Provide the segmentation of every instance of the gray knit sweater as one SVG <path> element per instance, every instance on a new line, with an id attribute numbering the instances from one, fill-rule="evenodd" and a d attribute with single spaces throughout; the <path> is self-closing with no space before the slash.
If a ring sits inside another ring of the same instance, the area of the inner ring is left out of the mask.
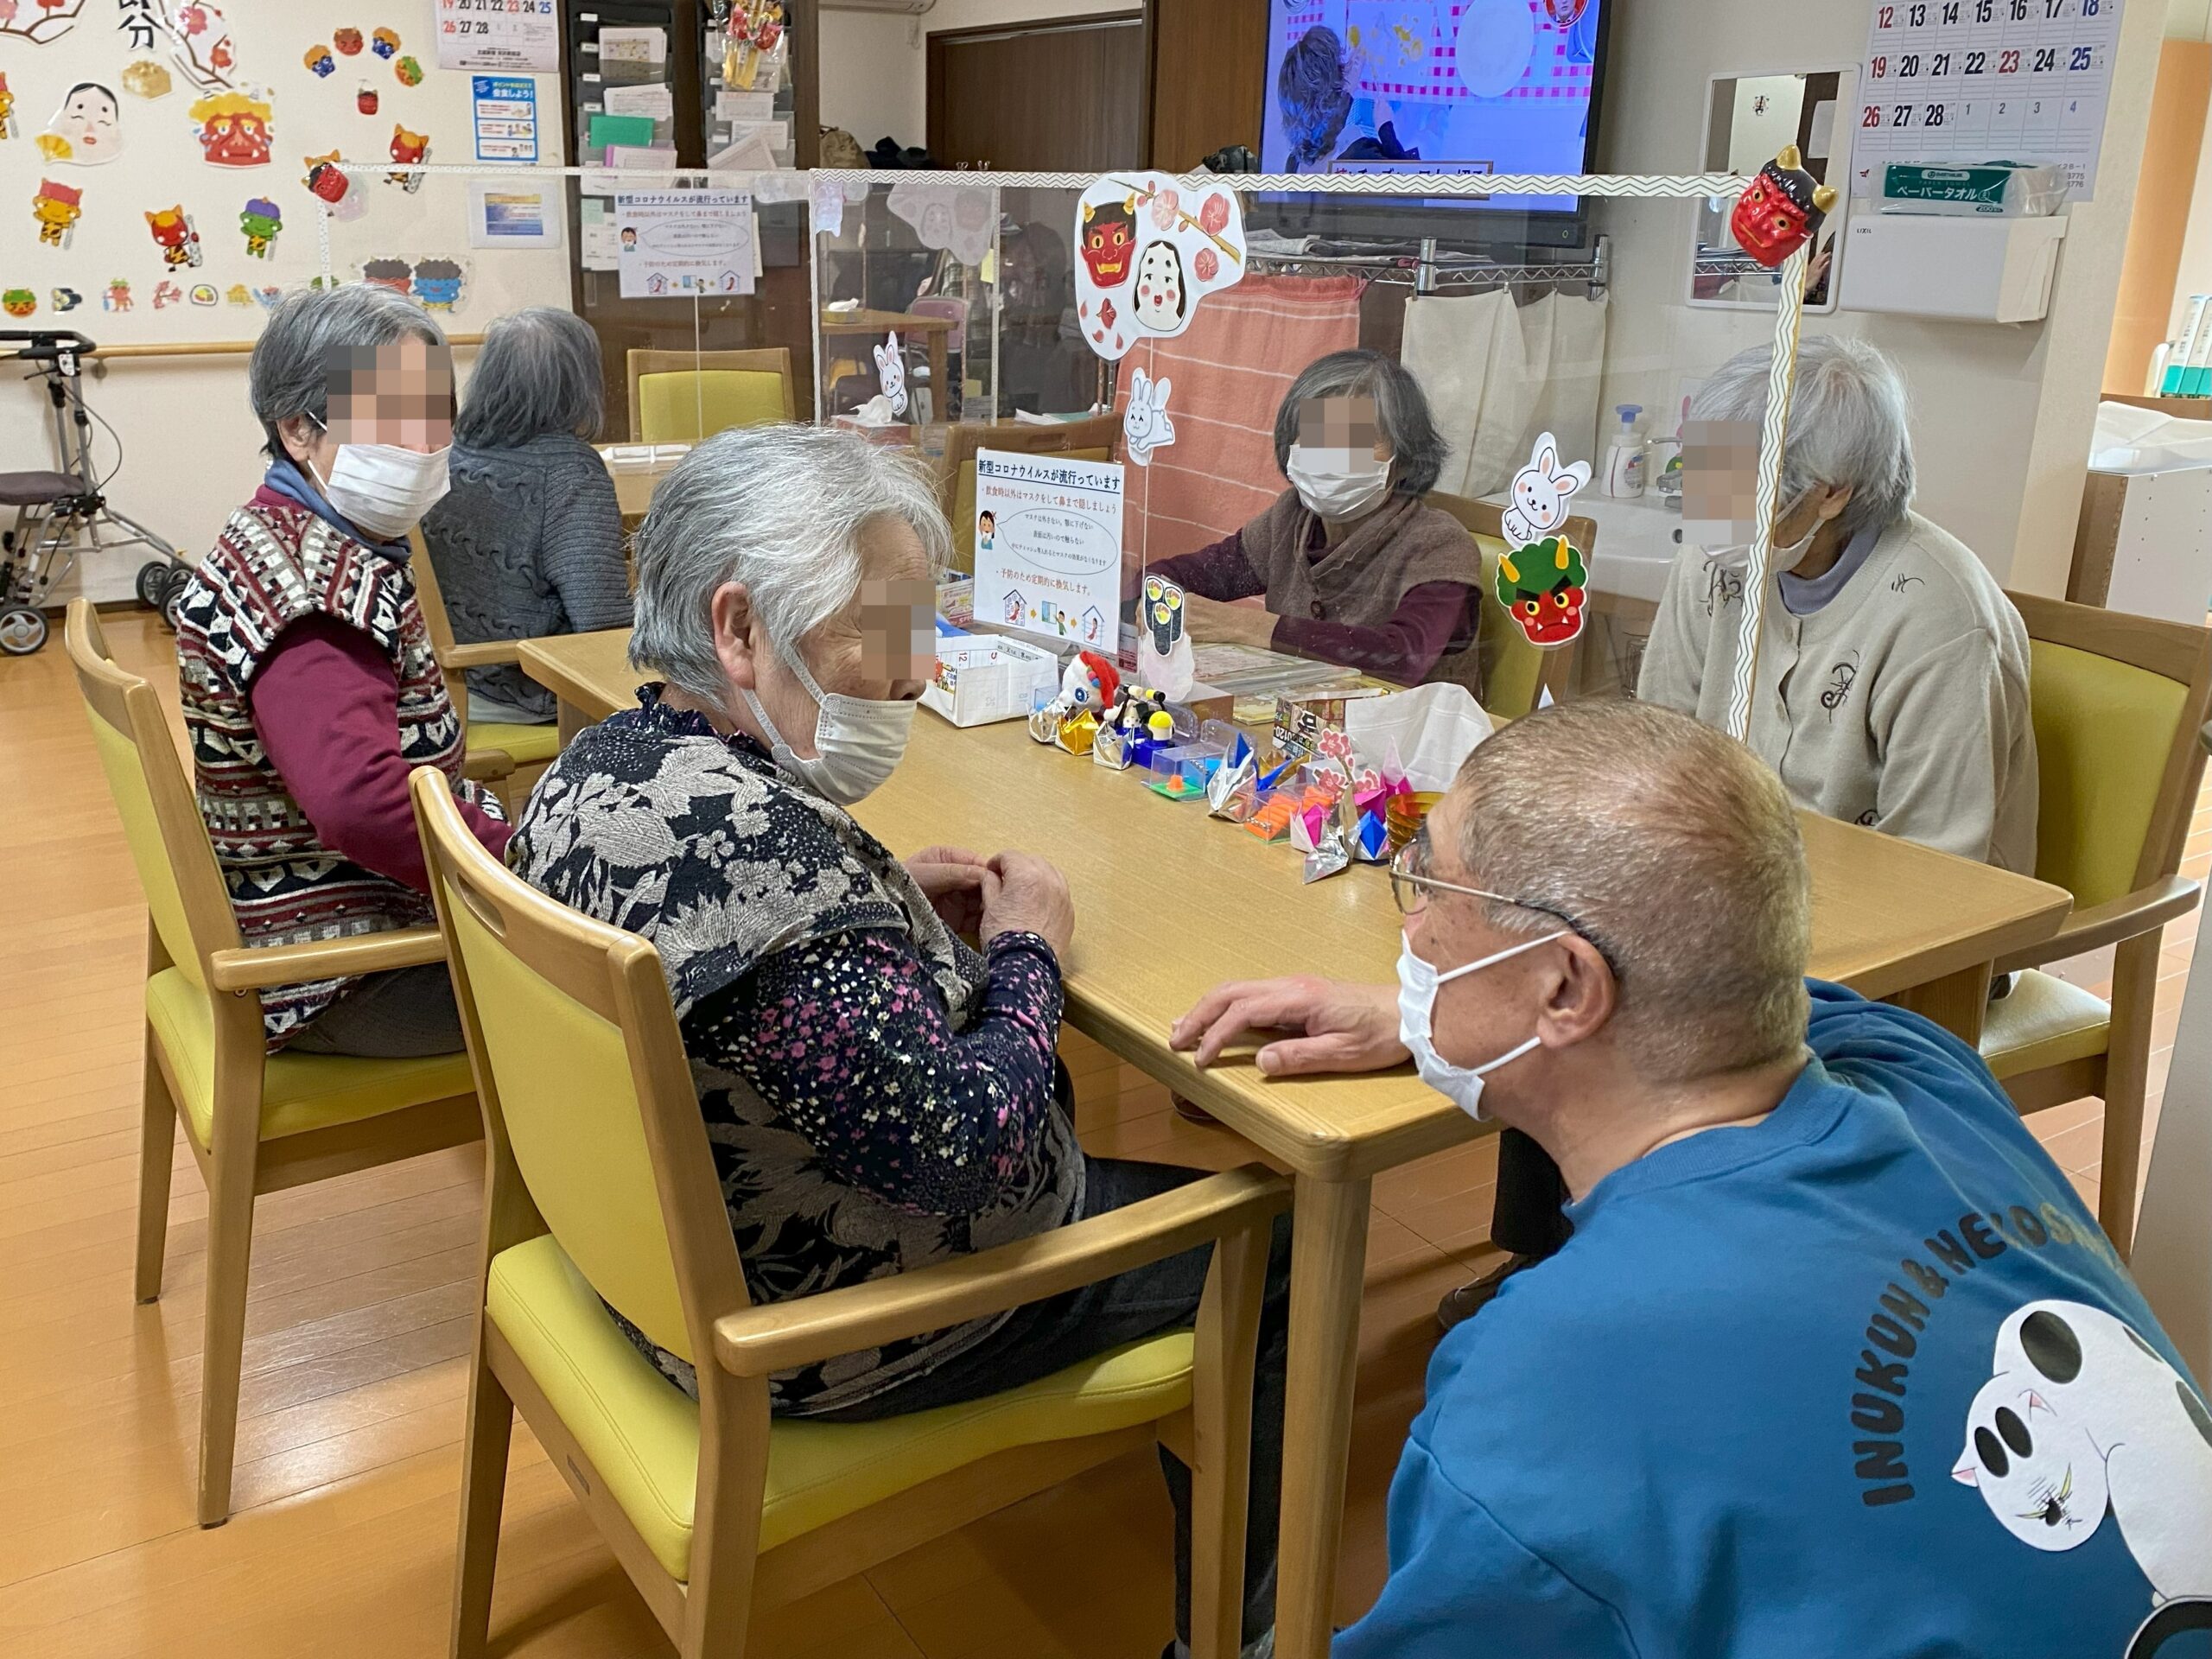
<path id="1" fill-rule="evenodd" d="M 605 464 L 590 445 L 573 435 L 552 433 L 507 449 L 452 448 L 450 492 L 423 520 L 424 535 L 457 642 L 463 644 L 630 626 L 632 623 L 617 498 Z M 468 670 L 470 690 L 551 719 L 556 700 L 512 665 Z"/>

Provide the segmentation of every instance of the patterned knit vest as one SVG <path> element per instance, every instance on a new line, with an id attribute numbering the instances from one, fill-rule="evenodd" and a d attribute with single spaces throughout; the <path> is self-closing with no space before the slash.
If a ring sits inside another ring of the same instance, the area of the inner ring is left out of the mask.
<path id="1" fill-rule="evenodd" d="M 391 660 L 398 686 L 399 747 L 409 766 L 435 765 L 450 778 L 460 798 L 483 804 L 484 792 L 461 779 L 464 742 L 404 559 L 351 537 L 305 508 L 260 502 L 236 512 L 190 580 L 176 607 L 181 698 L 200 810 L 246 944 L 273 944 L 346 938 L 435 921 L 429 899 L 326 848 L 264 750 L 252 720 L 247 689 L 285 627 L 306 617 L 325 614 L 366 633 Z M 263 991 L 264 1027 L 271 1051 L 283 1046 L 354 981 L 334 977 Z"/>

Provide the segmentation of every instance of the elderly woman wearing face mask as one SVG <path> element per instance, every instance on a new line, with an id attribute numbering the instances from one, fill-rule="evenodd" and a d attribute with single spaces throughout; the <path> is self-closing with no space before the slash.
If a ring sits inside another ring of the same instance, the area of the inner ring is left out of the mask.
<path id="1" fill-rule="evenodd" d="M 480 841 L 501 853 L 510 831 L 490 794 L 460 779 L 463 738 L 416 599 L 405 534 L 445 492 L 454 400 L 451 358 L 438 325 L 418 305 L 385 288 L 365 284 L 298 293 L 271 316 L 251 355 L 249 392 L 271 461 L 259 490 L 231 519 L 175 600 L 181 697 L 203 818 L 247 944 L 298 944 L 435 922 L 406 780 L 411 767 L 434 764 L 448 774 Z M 435 964 L 358 978 L 320 981 L 261 993 L 268 1044 L 315 1052 L 402 1057 L 458 1052 L 463 1041 L 445 968 Z"/>
<path id="2" fill-rule="evenodd" d="M 2034 870 L 2038 794 L 2024 626 L 1997 582 L 1967 547 L 1910 509 L 1916 477 L 1904 386 L 1893 365 L 1876 348 L 1853 338 L 1811 336 L 1799 346 L 1749 728 L 1750 746 L 1778 771 L 1799 806 L 2024 874 Z M 1751 540 L 1758 433 L 1766 400 L 1770 350 L 1757 346 L 1725 363 L 1698 392 L 1684 429 L 1684 536 L 1642 665 L 1637 696 L 1722 725 L 1735 664 Z"/>
<path id="3" fill-rule="evenodd" d="M 563 904 L 652 940 L 666 974 L 752 1296 L 760 1302 L 834 1288 L 1033 1236 L 1185 1184 L 1194 1172 L 1085 1157 L 1054 1054 L 1074 909 L 1064 878 L 1039 857 L 932 848 L 898 861 L 848 812 L 899 766 L 933 652 L 932 581 L 950 542 L 932 484 L 899 454 L 829 428 L 775 427 L 725 431 L 695 448 L 660 485 L 638 538 L 634 661 L 666 677 L 639 690 L 639 704 L 578 735 L 543 776 L 522 815 L 508 863 Z M 1202 1294 L 1207 1253 L 1199 1250 L 1048 1301 L 772 1378 L 772 1408 L 786 1414 L 855 1421 L 971 1400 L 1040 1377 L 1137 1337 L 1188 1323 Z M 1257 1382 L 1245 1633 L 1257 1643 L 1269 1630 L 1287 1318 L 1287 1234 L 1279 1237 Z M 631 1334 L 678 1387 L 696 1387 L 686 1363 Z M 1190 1489 L 1178 1464 L 1167 1470 L 1179 1503 Z"/>
<path id="4" fill-rule="evenodd" d="M 1321 357 L 1298 376 L 1279 405 L 1274 433 L 1276 463 L 1292 486 L 1258 518 L 1221 542 L 1149 567 L 1186 589 L 1186 629 L 1194 641 L 1243 643 L 1343 664 L 1403 684 L 1448 678 L 1480 693 L 1478 655 L 1479 551 L 1459 522 L 1421 500 L 1434 483 L 1446 451 L 1418 385 L 1398 364 L 1374 352 L 1353 349 Z M 1230 602 L 1264 594 L 1264 611 Z"/>

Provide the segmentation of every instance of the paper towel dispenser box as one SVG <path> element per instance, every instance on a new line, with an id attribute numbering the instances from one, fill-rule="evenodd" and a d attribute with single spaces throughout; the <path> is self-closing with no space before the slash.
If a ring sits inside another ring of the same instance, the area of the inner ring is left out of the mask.
<path id="1" fill-rule="evenodd" d="M 1843 309 L 1986 321 L 2018 322 L 2039 320 L 2047 314 L 2059 247 L 2069 222 L 2066 216 L 1974 219 L 1862 213 L 1853 215 L 1846 232 L 1840 303 Z"/>

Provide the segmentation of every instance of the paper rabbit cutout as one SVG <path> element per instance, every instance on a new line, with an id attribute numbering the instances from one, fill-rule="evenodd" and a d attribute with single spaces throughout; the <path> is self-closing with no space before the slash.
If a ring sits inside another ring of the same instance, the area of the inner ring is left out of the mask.
<path id="1" fill-rule="evenodd" d="M 1141 368 L 1133 368 L 1127 405 L 1124 412 L 1123 432 L 1127 457 L 1140 466 L 1148 466 L 1154 448 L 1172 445 L 1175 441 L 1175 429 L 1166 408 L 1173 386 L 1169 378 L 1151 379 Z"/>
<path id="2" fill-rule="evenodd" d="M 1567 504 L 1573 495 L 1589 482 L 1592 470 L 1587 462 L 1576 461 L 1561 469 L 1558 464 L 1558 446 L 1553 434 L 1545 431 L 1537 439 L 1530 462 L 1516 474 L 1511 488 L 1512 501 L 1501 516 L 1504 538 L 1510 546 L 1529 546 L 1564 524 L 1567 516 Z"/>
<path id="3" fill-rule="evenodd" d="M 888 334 L 886 344 L 873 347 L 881 394 L 888 399 L 893 416 L 906 414 L 908 404 L 903 355 L 897 335 L 893 332 Z M 1586 466 L 1584 472 L 1586 480 L 1588 469 Z"/>

